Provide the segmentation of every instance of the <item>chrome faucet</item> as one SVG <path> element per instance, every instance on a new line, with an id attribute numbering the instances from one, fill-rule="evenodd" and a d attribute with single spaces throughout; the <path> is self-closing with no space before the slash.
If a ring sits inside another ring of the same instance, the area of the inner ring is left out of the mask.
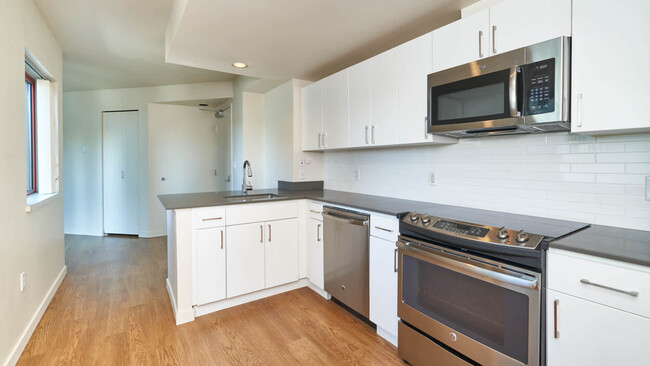
<path id="1" fill-rule="evenodd" d="M 252 177 L 252 171 L 250 161 L 246 160 L 243 165 L 243 179 L 242 190 L 243 194 L 246 194 L 248 190 L 252 190 L 253 188 L 252 184 L 247 183 L 247 181 L 246 177 Z"/>

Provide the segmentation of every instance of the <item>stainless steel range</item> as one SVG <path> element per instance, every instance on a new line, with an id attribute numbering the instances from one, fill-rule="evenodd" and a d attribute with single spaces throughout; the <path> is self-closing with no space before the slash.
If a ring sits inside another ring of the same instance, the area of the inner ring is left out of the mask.
<path id="1" fill-rule="evenodd" d="M 543 354 L 544 274 L 544 250 L 549 241 L 588 226 L 580 223 L 469 209 L 442 211 L 448 218 L 412 213 L 400 214 L 400 235 L 397 243 L 399 256 L 398 313 L 399 317 L 398 350 L 400 357 L 414 365 L 436 364 L 445 365 L 463 365 L 536 366 L 544 364 Z M 473 225 L 469 220 L 485 223 Z"/>

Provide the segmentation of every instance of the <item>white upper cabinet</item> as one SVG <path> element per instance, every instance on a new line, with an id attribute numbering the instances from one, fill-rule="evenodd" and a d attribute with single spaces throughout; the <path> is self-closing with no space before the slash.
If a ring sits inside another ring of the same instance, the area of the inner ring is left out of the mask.
<path id="1" fill-rule="evenodd" d="M 370 145 L 388 145 L 397 143 L 398 96 L 398 50 L 395 48 L 376 56 L 371 59 L 372 71 L 372 122 L 370 128 Z"/>
<path id="2" fill-rule="evenodd" d="M 418 143 L 430 141 L 432 136 L 427 133 L 426 123 L 427 113 L 427 75 L 432 72 L 432 35 L 430 33 L 398 46 L 398 55 L 398 139 L 398 143 Z"/>
<path id="3" fill-rule="evenodd" d="M 349 123 L 350 145 L 352 147 L 366 146 L 370 142 L 369 137 L 369 127 L 372 122 L 372 99 L 371 95 L 372 89 L 372 69 L 371 60 L 369 59 L 349 68 Z"/>
<path id="4" fill-rule="evenodd" d="M 490 44 L 489 49 L 490 55 L 502 53 L 562 36 L 571 36 L 571 0 L 507 0 L 496 4 L 489 9 L 490 27 Z"/>
<path id="5" fill-rule="evenodd" d="M 321 142 L 323 148 L 340 148 L 347 147 L 349 143 L 348 112 L 348 70 L 346 69 L 330 76 L 319 82 L 322 83 L 322 116 L 323 136 Z"/>
<path id="6" fill-rule="evenodd" d="M 650 33 L 650 2 L 646 0 L 632 0 L 621 3 L 612 3 L 603 1 L 573 0 L 572 78 L 572 101 L 571 110 L 572 132 L 589 133 L 630 133 L 650 130 L 650 117 L 645 108 L 650 90 L 650 72 L 648 68 L 650 57 L 650 47 L 645 39 Z"/>
<path id="7" fill-rule="evenodd" d="M 432 33 L 433 55 L 433 72 L 442 70 L 477 60 L 489 56 L 489 29 L 490 17 L 489 8 L 435 30 Z"/>
<path id="8" fill-rule="evenodd" d="M 303 150 L 317 150 L 321 149 L 321 135 L 323 131 L 323 105 L 322 82 L 318 81 L 302 88 L 302 146 Z"/>

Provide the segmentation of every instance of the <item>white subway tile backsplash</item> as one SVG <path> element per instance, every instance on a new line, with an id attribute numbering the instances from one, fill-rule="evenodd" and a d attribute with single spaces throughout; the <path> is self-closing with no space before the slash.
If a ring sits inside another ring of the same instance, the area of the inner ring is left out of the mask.
<path id="1" fill-rule="evenodd" d="M 325 188 L 500 211 L 563 219 L 646 230 L 650 229 L 650 202 L 645 200 L 645 176 L 650 174 L 650 134 L 639 134 L 596 137 L 565 133 L 539 135 L 502 136 L 460 140 L 458 144 L 441 146 L 424 146 L 384 149 L 326 152 L 324 168 Z M 436 186 L 428 185 L 428 174 L 432 171 L 436 173 Z M 354 180 L 356 169 L 362 169 L 361 181 Z"/>

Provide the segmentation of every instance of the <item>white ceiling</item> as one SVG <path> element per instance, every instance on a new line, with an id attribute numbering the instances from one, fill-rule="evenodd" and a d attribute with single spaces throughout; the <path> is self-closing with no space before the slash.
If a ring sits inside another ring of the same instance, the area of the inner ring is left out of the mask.
<path id="1" fill-rule="evenodd" d="M 228 1 L 224 0 L 177 0 L 179 19 L 172 18 L 167 41 L 167 62 L 272 79 L 284 79 L 295 78 L 316 80 L 375 55 L 459 18 L 460 9 L 476 2 L 476 0 L 275 0 L 271 1 L 249 0 Z M 250 65 L 249 69 L 237 70 L 230 65 L 234 61 L 243 61 Z"/>
<path id="2" fill-rule="evenodd" d="M 233 79 L 233 75 L 224 73 L 164 63 L 164 36 L 172 5 L 172 0 L 34 0 L 38 7 L 63 48 L 63 89 L 69 91 L 138 87 L 214 81 Z"/>

